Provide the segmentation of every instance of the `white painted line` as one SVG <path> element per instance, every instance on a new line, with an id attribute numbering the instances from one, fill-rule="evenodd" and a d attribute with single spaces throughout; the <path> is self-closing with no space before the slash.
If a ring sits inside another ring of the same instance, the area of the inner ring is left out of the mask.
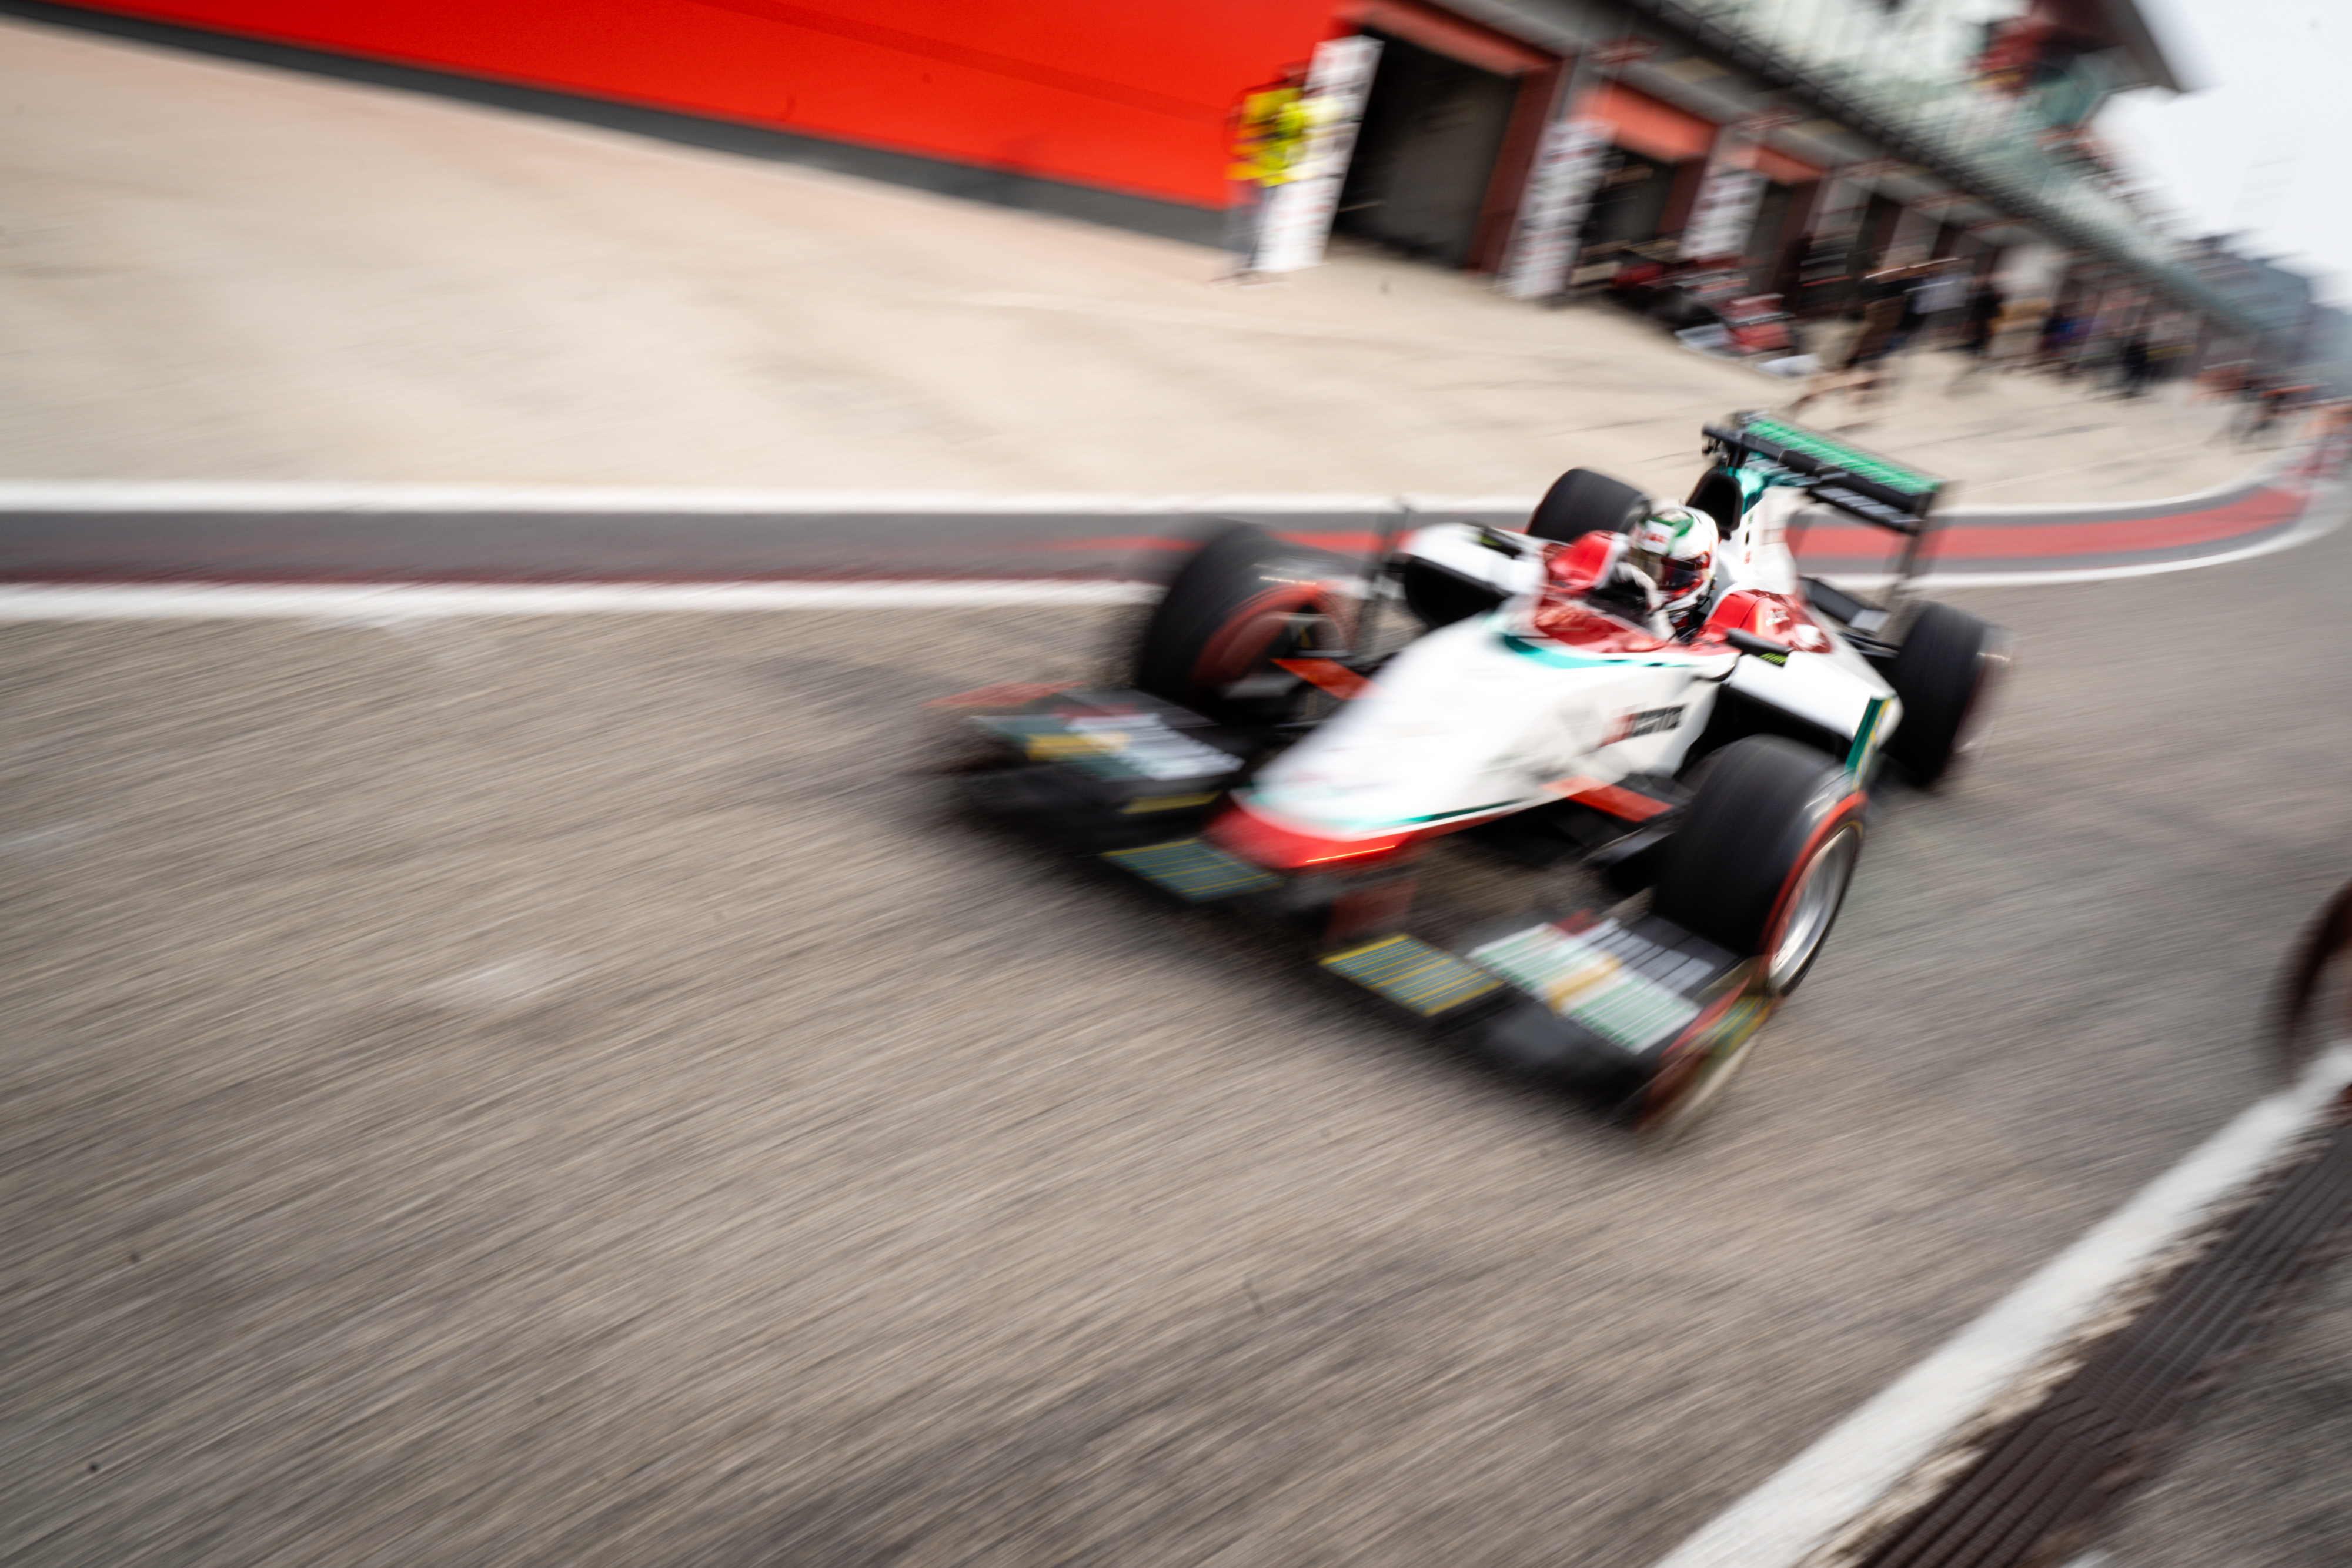
<path id="1" fill-rule="evenodd" d="M 801 583 L 477 585 L 411 584 L 356 585 L 215 585 L 205 584 L 0 586 L 0 622 L 240 619 L 320 619 L 367 623 L 470 616 L 761 612 L 783 610 L 953 608 L 1118 604 L 1148 601 L 1160 591 L 1157 585 L 1130 582 L 1006 581 Z"/>
<path id="2" fill-rule="evenodd" d="M 2352 1046 L 2338 1046 L 2315 1061 L 2293 1087 L 2256 1103 L 1923 1361 L 1656 1564 L 1656 1568 L 1794 1568 L 1925 1460 L 2015 1381 L 2090 1321 L 2115 1291 L 2277 1160 L 2296 1139 L 2323 1122 L 2332 1098 L 2352 1081 Z"/>
<path id="3" fill-rule="evenodd" d="M 0 512 L 157 512 L 541 513 L 754 515 L 903 514 L 922 516 L 1086 515 L 1179 516 L 1223 512 L 1390 514 L 1405 501 L 1421 512 L 1528 512 L 1533 497 L 1339 493 L 1220 493 L 848 491 L 732 488 L 285 482 L 135 481 L 0 481 Z"/>
<path id="4" fill-rule="evenodd" d="M 0 585 L 0 622 L 192 619 L 318 619 L 394 621 L 472 616 L 782 611 L 848 608 L 963 608 L 1115 604 L 1148 601 L 1160 591 L 1153 584 L 1128 581 L 1006 580 L 709 583 L 247 585 L 243 584 Z M 2352 512 L 2352 488 L 2327 484 L 2296 528 L 2248 548 L 2191 559 L 2070 570 L 1928 573 L 1920 586 L 1937 590 L 2094 583 L 2217 566 L 2284 550 L 2330 532 Z M 1831 580 L 1852 590 L 1869 591 L 1893 582 L 1890 574 L 1837 574 Z"/>
<path id="5" fill-rule="evenodd" d="M 1012 580 L 837 582 L 266 585 L 188 583 L 0 585 L 0 621 L 305 618 L 403 620 L 487 615 L 748 612 L 841 608 L 999 607 L 1146 602 L 1160 591 L 1152 584 L 1126 581 Z M 2352 512 L 2352 487 L 2321 481 L 2302 523 L 2278 537 L 2236 550 L 2189 559 L 2083 570 L 1927 573 L 1922 585 L 1941 589 L 2074 584 L 2113 580 L 2221 565 L 2289 549 L 2331 531 Z M 1893 581 L 1887 574 L 1839 574 L 1834 582 L 1866 591 Z"/>
<path id="6" fill-rule="evenodd" d="M 1392 514 L 1402 501 L 1419 513 L 1527 514 L 1534 509 L 1535 497 L 1340 493 L 955 492 L 618 486 L 439 485 L 362 482 L 0 480 L 0 511 L 137 512 L 556 513 L 799 516 L 840 514 L 990 517 L 1012 515 L 1183 516 L 1203 514 Z M 2189 496 L 2095 505 L 1957 507 L 1938 515 L 1946 524 L 2011 515 L 2084 520 L 2153 507 L 2179 507 L 2221 497 L 2270 478 L 2301 453 L 2290 450 L 2241 478 Z"/>

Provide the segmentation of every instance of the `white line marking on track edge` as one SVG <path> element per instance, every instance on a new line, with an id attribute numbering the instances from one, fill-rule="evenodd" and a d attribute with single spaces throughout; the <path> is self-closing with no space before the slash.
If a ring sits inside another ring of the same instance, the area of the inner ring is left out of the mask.
<path id="1" fill-rule="evenodd" d="M 1329 514 L 1392 517 L 1401 499 L 1420 515 L 1527 513 L 1537 503 L 1534 496 L 1300 493 L 983 492 L 784 489 L 744 487 L 416 483 L 354 481 L 68 480 L 0 479 L 0 512 L 83 512 L 617 513 L 778 516 L 885 514 L 959 516 L 1056 515 L 1152 516 Z M 2091 521 L 2113 514 L 2217 499 L 2274 479 L 2305 455 L 2300 446 L 2288 448 L 2236 479 L 2188 495 L 2103 504 L 1957 506 L 1937 514 L 1944 525 L 2016 515 Z"/>
<path id="2" fill-rule="evenodd" d="M 344 584 L 161 583 L 157 584 L 0 584 L 0 622 L 276 618 L 387 621 L 489 615 L 746 612 L 849 608 L 966 608 L 1120 604 L 1150 601 L 1160 589 L 1135 581 L 1003 580 L 673 583 L 653 582 L 493 584 L 390 583 Z M 2293 548 L 2335 530 L 2352 514 L 2352 486 L 2320 480 L 2301 522 L 2276 537 L 2240 549 L 2184 559 L 2085 569 L 1944 573 L 1930 569 L 1918 581 L 1927 589 L 2061 585 L 2114 580 L 2228 564 Z M 1856 590 L 1883 588 L 1894 580 L 1886 574 L 1829 573 L 1833 581 Z"/>
<path id="3" fill-rule="evenodd" d="M 236 619 L 305 619 L 367 622 L 477 616 L 761 612 L 789 610 L 1092 606 L 1150 601 L 1160 591 L 1154 584 L 1114 581 L 719 582 L 715 583 L 259 585 L 236 584 L 47 585 L 0 586 L 0 622 Z"/>
<path id="4" fill-rule="evenodd" d="M 471 485 L 287 481 L 0 481 L 0 512 L 237 512 L 696 514 L 768 516 L 900 514 L 952 517 L 1006 515 L 1186 516 L 1214 513 L 1391 515 L 1400 498 L 1396 494 L 1277 492 L 1274 493 L 994 492 L 802 490 L 728 487 Z M 1535 497 L 1508 496 L 1416 496 L 1402 497 L 1419 512 L 1528 512 Z"/>
<path id="5" fill-rule="evenodd" d="M 2294 1086 L 2256 1103 L 1897 1380 L 1655 1564 L 1655 1568 L 1795 1568 L 1937 1450 L 1956 1431 L 2093 1317 L 2116 1291 L 2232 1195 L 2261 1176 L 2295 1140 L 2324 1120 L 2331 1099 L 2352 1081 L 2352 1046 L 2339 1046 L 2313 1063 Z"/>

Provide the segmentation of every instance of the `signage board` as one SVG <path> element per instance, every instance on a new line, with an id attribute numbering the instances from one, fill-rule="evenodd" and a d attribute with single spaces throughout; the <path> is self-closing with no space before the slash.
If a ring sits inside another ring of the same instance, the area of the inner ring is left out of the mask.
<path id="1" fill-rule="evenodd" d="M 1501 279 L 1501 290 L 1516 299 L 1545 298 L 1562 290 L 1574 258 L 1578 236 L 1611 147 L 1612 129 L 1605 120 L 1570 117 L 1549 124 L 1530 173 Z"/>
<path id="2" fill-rule="evenodd" d="M 1252 270 L 1262 272 L 1293 271 L 1318 265 L 1322 259 L 1381 48 L 1377 39 L 1359 36 L 1328 40 L 1316 47 L 1304 95 L 1312 125 L 1295 177 L 1269 191 Z"/>
<path id="3" fill-rule="evenodd" d="M 1691 259 L 1743 256 L 1766 181 L 1762 173 L 1719 161 L 1708 172 L 1697 195 L 1681 241 L 1681 255 Z"/>

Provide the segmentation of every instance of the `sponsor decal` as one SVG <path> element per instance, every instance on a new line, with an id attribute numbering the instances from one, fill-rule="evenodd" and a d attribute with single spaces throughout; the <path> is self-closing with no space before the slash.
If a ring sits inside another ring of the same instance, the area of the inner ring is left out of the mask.
<path id="1" fill-rule="evenodd" d="M 1740 256 L 1767 182 L 1762 174 L 1718 160 L 1706 175 L 1685 225 L 1680 254 L 1692 259 Z"/>
<path id="2" fill-rule="evenodd" d="M 1502 280 L 1503 292 L 1515 298 L 1534 299 L 1559 292 L 1565 286 L 1577 251 L 1577 235 L 1611 150 L 1613 127 L 1591 117 L 1557 120 L 1547 126 L 1528 180 Z"/>
<path id="3" fill-rule="evenodd" d="M 1684 706 L 1644 710 L 1630 710 L 1617 715 L 1601 744 L 1606 746 L 1672 730 L 1680 727 L 1686 710 Z"/>
<path id="4" fill-rule="evenodd" d="M 1202 903 L 1270 889 L 1281 884 L 1278 877 L 1233 857 L 1195 837 L 1166 843 L 1104 852 L 1102 858 L 1192 903 Z"/>
<path id="5" fill-rule="evenodd" d="M 1696 1003 L 1631 967 L 1631 962 L 1655 958 L 1659 950 L 1610 922 L 1574 936 L 1553 925 L 1539 925 L 1472 950 L 1468 957 L 1540 999 L 1555 1012 L 1629 1051 L 1642 1051 L 1663 1046 L 1701 1011 Z"/>
<path id="6" fill-rule="evenodd" d="M 1486 970 L 1411 936 L 1398 935 L 1320 958 L 1320 966 L 1423 1016 L 1431 1016 L 1497 990 L 1501 983 Z"/>
<path id="7" fill-rule="evenodd" d="M 1066 719 L 1064 737 L 1039 737 L 1030 742 L 1031 756 L 1039 756 L 1038 742 L 1058 743 L 1063 749 L 1057 754 L 1075 758 L 1114 755 L 1124 774 L 1159 779 L 1186 779 L 1230 772 L 1236 760 L 1227 753 L 1177 733 L 1155 714 L 1135 714 Z"/>

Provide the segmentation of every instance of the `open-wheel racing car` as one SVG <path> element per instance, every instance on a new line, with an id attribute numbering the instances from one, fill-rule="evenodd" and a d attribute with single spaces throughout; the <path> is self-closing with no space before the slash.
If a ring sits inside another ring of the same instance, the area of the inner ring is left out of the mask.
<path id="1" fill-rule="evenodd" d="M 1865 838 L 1869 789 L 1885 762 L 1923 786 L 1942 779 L 1970 749 L 2009 649 L 2006 633 L 1957 609 L 1909 598 L 1940 482 L 1845 443 L 1759 413 L 1705 427 L 1707 468 L 1681 507 L 1581 467 L 1558 480 L 1520 530 L 1444 520 L 1395 538 L 1369 570 L 1242 523 L 1206 538 L 1183 563 L 1141 630 L 1128 685 L 957 698 L 993 749 L 964 779 L 982 808 L 1045 830 L 1192 904 L 1229 903 L 1288 925 L 1321 968 L 1454 1035 L 1493 1064 L 1579 1092 L 1643 1129 L 1679 1125 L 1717 1093 L 1772 1009 L 1804 978 L 1838 915 Z M 1615 904 L 1456 931 L 1444 946 L 1408 927 L 1435 844 L 1459 836 L 1531 866 L 1581 860 L 1614 888 Z M 1811 502 L 1906 535 L 1895 591 L 1875 605 L 1798 571 L 1786 530 Z M 1372 622 L 1407 619 L 1403 645 L 1378 649 Z"/>

